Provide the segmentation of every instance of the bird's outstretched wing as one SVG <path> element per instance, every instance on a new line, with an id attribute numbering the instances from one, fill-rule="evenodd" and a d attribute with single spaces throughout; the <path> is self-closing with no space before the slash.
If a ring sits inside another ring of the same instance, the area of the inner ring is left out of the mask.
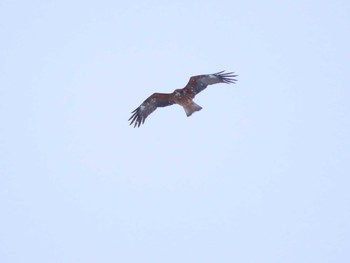
<path id="1" fill-rule="evenodd" d="M 184 89 L 185 90 L 189 93 L 193 94 L 194 97 L 197 94 L 202 91 L 209 85 L 220 83 L 233 84 L 238 80 L 234 78 L 238 76 L 239 75 L 235 75 L 234 72 L 229 72 L 222 71 L 212 74 L 208 74 L 202 75 L 192 76 L 187 84 Z"/>
<path id="2" fill-rule="evenodd" d="M 164 107 L 169 106 L 175 103 L 172 94 L 160 93 L 154 93 L 149 97 L 137 108 L 132 112 L 132 115 L 129 119 L 130 123 L 131 126 L 134 122 L 134 127 L 138 127 L 142 124 L 143 124 L 146 118 L 154 111 L 159 107 Z"/>

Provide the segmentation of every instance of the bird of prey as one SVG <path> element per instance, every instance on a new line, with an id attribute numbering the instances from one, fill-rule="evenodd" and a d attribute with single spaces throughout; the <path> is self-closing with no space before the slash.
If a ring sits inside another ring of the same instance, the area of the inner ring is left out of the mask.
<path id="1" fill-rule="evenodd" d="M 209 85 L 220 83 L 224 83 L 228 84 L 235 83 L 237 80 L 234 78 L 238 76 L 233 73 L 235 72 L 229 72 L 222 71 L 212 74 L 207 74 L 194 76 L 190 77 L 190 78 L 187 84 L 184 88 L 175 90 L 171 93 L 154 93 L 145 100 L 139 107 L 132 111 L 132 115 L 129 119 L 130 125 L 134 124 L 134 127 L 140 127 L 140 125 L 144 123 L 146 118 L 154 111 L 159 107 L 164 107 L 172 105 L 177 104 L 181 105 L 184 109 L 188 117 L 192 115 L 193 113 L 202 109 L 202 107 L 196 104 L 193 99 L 196 95 L 202 91 Z"/>

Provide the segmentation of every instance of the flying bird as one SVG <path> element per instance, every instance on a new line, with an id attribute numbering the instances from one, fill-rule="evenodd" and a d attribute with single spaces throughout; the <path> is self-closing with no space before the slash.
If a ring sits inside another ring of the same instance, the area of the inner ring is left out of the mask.
<path id="1" fill-rule="evenodd" d="M 134 127 L 140 127 L 140 125 L 144 123 L 146 118 L 154 111 L 159 107 L 164 107 L 172 105 L 177 104 L 181 105 L 184 109 L 188 117 L 192 115 L 193 113 L 202 109 L 202 107 L 195 103 L 193 99 L 196 95 L 202 91 L 209 85 L 220 83 L 224 83 L 228 84 L 235 83 L 237 80 L 234 78 L 238 76 L 233 73 L 235 72 L 229 72 L 222 71 L 212 74 L 207 74 L 194 76 L 190 77 L 190 78 L 187 84 L 184 88 L 175 90 L 171 93 L 154 93 L 145 100 L 139 107 L 132 111 L 132 115 L 129 119 L 130 125 L 134 124 Z"/>

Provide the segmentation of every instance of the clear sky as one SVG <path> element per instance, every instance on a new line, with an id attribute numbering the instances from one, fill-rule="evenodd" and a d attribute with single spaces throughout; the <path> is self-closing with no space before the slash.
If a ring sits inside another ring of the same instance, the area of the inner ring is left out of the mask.
<path id="1" fill-rule="evenodd" d="M 241 1 L 136 1 L 0 0 L 0 263 L 30 262 L 41 263 L 111 262 L 126 263 L 260 262 L 265 263 L 293 262 L 297 263 L 350 262 L 350 80 L 350 14 L 350 1 L 249 0 Z M 235 71 L 239 75 L 237 85 L 212 85 L 194 99 L 204 109 L 187 118 L 183 109 L 176 105 L 155 111 L 139 129 L 132 128 L 127 121 L 132 111 L 153 92 L 170 92 L 185 85 L 191 75 L 217 72 L 221 70 Z"/>

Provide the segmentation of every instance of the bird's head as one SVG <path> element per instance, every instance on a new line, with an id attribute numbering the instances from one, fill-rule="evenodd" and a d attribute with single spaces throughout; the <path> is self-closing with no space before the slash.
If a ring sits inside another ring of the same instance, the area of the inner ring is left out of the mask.
<path id="1" fill-rule="evenodd" d="M 176 97 L 180 97 L 182 94 L 182 90 L 180 89 L 176 89 L 174 92 L 174 93 Z"/>

